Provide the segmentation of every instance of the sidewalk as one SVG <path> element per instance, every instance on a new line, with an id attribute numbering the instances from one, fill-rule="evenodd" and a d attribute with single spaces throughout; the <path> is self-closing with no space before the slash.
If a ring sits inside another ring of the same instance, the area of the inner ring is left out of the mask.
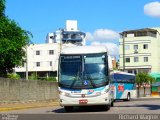
<path id="1" fill-rule="evenodd" d="M 145 100 L 156 99 L 160 99 L 160 96 L 148 96 L 144 97 L 140 97 L 135 100 Z"/>
<path id="2" fill-rule="evenodd" d="M 59 106 L 59 103 L 56 101 L 40 101 L 36 102 L 15 102 L 9 103 L 5 102 L 7 103 L 3 102 L 4 103 L 0 102 L 0 112 L 4 111 L 17 110 L 22 109 L 35 108 L 46 107 Z"/>
<path id="3" fill-rule="evenodd" d="M 140 99 L 143 98 L 147 98 L 145 99 L 150 98 L 154 98 L 152 99 L 156 98 L 160 98 L 160 96 L 148 96 L 144 97 L 140 97 Z"/>

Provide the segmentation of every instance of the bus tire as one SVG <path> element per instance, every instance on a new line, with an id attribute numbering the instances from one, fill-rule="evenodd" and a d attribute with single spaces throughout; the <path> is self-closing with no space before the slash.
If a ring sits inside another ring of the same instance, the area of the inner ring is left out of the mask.
<path id="1" fill-rule="evenodd" d="M 106 105 L 105 104 L 104 109 L 108 111 L 109 110 L 110 110 L 111 105 Z"/>
<path id="2" fill-rule="evenodd" d="M 72 112 L 73 110 L 73 106 L 64 106 L 65 111 L 68 112 Z"/>
<path id="3" fill-rule="evenodd" d="M 111 103 L 111 107 L 115 106 L 114 105 L 114 99 Z"/>
<path id="4" fill-rule="evenodd" d="M 130 93 L 129 92 L 127 95 L 127 99 L 125 100 L 130 101 L 131 99 Z"/>

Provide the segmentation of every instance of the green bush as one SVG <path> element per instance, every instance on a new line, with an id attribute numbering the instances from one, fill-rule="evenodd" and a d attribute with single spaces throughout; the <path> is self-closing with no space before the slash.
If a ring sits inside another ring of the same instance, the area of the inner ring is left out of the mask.
<path id="1" fill-rule="evenodd" d="M 29 80 L 34 80 L 47 81 L 57 81 L 56 77 L 41 77 L 37 76 L 37 74 L 36 73 L 32 73 L 30 77 L 29 75 Z"/>
<path id="2" fill-rule="evenodd" d="M 46 77 L 45 80 L 48 81 L 57 81 L 56 77 Z"/>
<path id="3" fill-rule="evenodd" d="M 31 76 L 28 77 L 29 80 L 38 80 L 38 75 L 37 77 L 36 73 L 32 73 Z"/>
<path id="4" fill-rule="evenodd" d="M 15 73 L 8 73 L 7 76 L 7 78 L 19 80 L 20 79 L 20 75 L 19 75 Z"/>

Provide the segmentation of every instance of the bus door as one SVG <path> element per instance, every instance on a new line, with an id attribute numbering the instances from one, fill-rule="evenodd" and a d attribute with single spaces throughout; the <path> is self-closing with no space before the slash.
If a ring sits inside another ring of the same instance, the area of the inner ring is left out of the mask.
<path id="1" fill-rule="evenodd" d="M 123 83 L 114 83 L 115 95 L 115 99 L 123 99 L 121 98 L 123 94 L 125 88 Z"/>

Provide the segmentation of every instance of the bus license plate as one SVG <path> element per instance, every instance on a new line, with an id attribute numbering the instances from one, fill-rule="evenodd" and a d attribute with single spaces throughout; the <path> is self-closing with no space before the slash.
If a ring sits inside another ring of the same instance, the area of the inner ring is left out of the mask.
<path id="1" fill-rule="evenodd" d="M 82 99 L 84 100 L 79 100 L 79 104 L 87 104 L 88 102 L 88 100 L 86 99 Z"/>

